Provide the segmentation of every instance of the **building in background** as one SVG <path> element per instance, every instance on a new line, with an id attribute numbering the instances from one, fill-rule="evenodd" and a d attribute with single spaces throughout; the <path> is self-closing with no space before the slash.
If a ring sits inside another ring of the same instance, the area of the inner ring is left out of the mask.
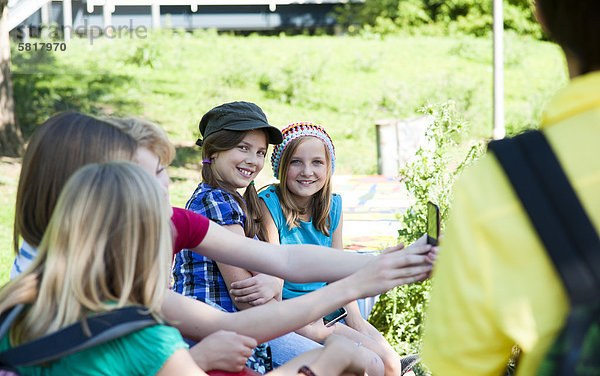
<path id="1" fill-rule="evenodd" d="M 337 21 L 332 14 L 333 8 L 344 0 L 162 0 L 65 0 L 59 1 L 37 0 L 11 0 L 9 4 L 9 27 L 13 36 L 20 39 L 36 33 L 44 25 L 62 29 L 66 27 L 76 33 L 81 34 L 96 30 L 103 32 L 111 28 L 134 28 L 138 27 L 155 28 L 176 28 L 188 30 L 214 28 L 220 31 L 232 31 L 244 33 L 262 31 L 303 30 L 314 31 L 319 29 L 332 32 Z"/>

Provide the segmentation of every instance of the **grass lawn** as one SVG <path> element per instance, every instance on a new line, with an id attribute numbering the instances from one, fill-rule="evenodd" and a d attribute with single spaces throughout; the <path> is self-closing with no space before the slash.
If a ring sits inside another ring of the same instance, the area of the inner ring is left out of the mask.
<path id="1" fill-rule="evenodd" d="M 211 31 L 199 31 L 194 33 L 163 32 L 151 34 L 147 39 L 94 40 L 76 39 L 67 46 L 67 51 L 45 52 L 20 52 L 13 46 L 12 55 L 14 88 L 19 120 L 26 134 L 30 134 L 36 125 L 57 111 L 72 109 L 98 114 L 125 114 L 146 117 L 162 125 L 178 148 L 177 158 L 170 170 L 173 181 L 171 196 L 174 205 L 183 205 L 197 183 L 199 155 L 194 143 L 198 135 L 197 125 L 201 115 L 214 106 L 231 100 L 246 100 L 260 104 L 272 124 L 282 127 L 291 122 L 305 120 L 321 123 L 330 133 L 335 143 L 337 156 L 336 173 L 374 174 L 377 168 L 375 121 L 382 118 L 408 118 L 418 116 L 418 109 L 427 103 L 441 103 L 453 99 L 470 125 L 464 139 L 490 137 L 492 126 L 492 49 L 490 40 L 467 37 L 387 37 L 383 39 L 324 36 L 258 36 L 240 37 L 217 34 Z M 566 83 L 565 65 L 556 45 L 507 35 L 505 46 L 506 121 L 508 133 L 536 125 L 545 104 L 553 92 Z M 12 220 L 19 161 L 2 159 L 0 166 L 0 283 L 6 281 L 12 258 Z M 270 173 L 267 165 L 261 179 L 268 180 Z"/>

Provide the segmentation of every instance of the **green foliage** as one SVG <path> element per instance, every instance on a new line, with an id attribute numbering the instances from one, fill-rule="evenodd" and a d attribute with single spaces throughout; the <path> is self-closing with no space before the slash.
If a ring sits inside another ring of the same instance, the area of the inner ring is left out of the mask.
<path id="1" fill-rule="evenodd" d="M 109 68 L 96 65 L 90 65 L 86 67 L 76 67 L 60 59 L 61 52 L 35 51 L 20 51 L 12 50 L 12 79 L 15 102 L 15 110 L 18 122 L 25 136 L 30 135 L 36 127 L 53 114 L 62 111 L 76 110 L 93 114 L 102 113 L 106 108 L 106 104 L 112 101 L 118 102 L 124 107 L 129 104 L 134 105 L 126 98 L 119 99 L 115 98 L 114 92 L 121 90 L 126 93 L 128 88 L 135 84 L 131 82 L 131 77 L 125 74 L 111 72 Z M 90 69 L 94 69 L 94 74 L 90 74 Z"/>
<path id="2" fill-rule="evenodd" d="M 160 67 L 160 63 L 161 53 L 160 46 L 151 41 L 149 42 L 142 43 L 135 48 L 130 55 L 126 57 L 125 62 L 135 65 L 139 67 L 147 66 L 153 68 Z"/>
<path id="3" fill-rule="evenodd" d="M 478 36 L 483 36 L 491 33 L 493 20 L 492 15 L 492 1 L 468 0 L 366 0 L 362 2 L 350 2 L 336 8 L 337 21 L 352 31 L 359 29 L 384 35 L 401 31 L 412 33 L 417 32 L 421 33 L 425 32 L 440 35 L 448 33 L 463 33 Z M 542 38 L 542 31 L 535 19 L 531 0 L 504 0 L 504 29 L 538 38 Z"/>
<path id="4" fill-rule="evenodd" d="M 162 31 L 149 33 L 147 38 L 95 39 L 91 45 L 89 39 L 73 37 L 66 50 L 49 53 L 18 51 L 16 43 L 11 42 L 11 64 L 18 121 L 26 137 L 40 124 L 58 111 L 76 110 L 94 114 L 132 115 L 147 118 L 161 125 L 178 148 L 178 161 L 169 170 L 172 177 L 171 202 L 184 206 L 199 177 L 194 143 L 198 137 L 198 122 L 203 113 L 216 105 L 233 100 L 247 100 L 260 104 L 272 125 L 279 127 L 294 121 L 309 120 L 324 125 L 335 142 L 337 163 L 336 174 L 374 174 L 377 170 L 375 121 L 384 118 L 414 118 L 422 106 L 454 100 L 456 108 L 468 122 L 461 130 L 463 140 L 491 136 L 491 43 L 488 39 L 465 36 L 382 36 L 374 34 L 372 39 L 362 36 L 254 36 L 243 37 L 218 34 L 215 30 L 196 30 L 192 33 Z M 556 45 L 508 34 L 505 41 L 507 65 L 505 71 L 507 132 L 514 132 L 535 126 L 546 103 L 553 93 L 568 81 L 564 61 Z M 3 264 L 1 254 L 12 260 L 11 239 L 12 215 L 7 215 L 1 229 L 8 229 L 0 239 L 0 263 L 10 270 L 10 262 Z M 142 45 L 152 45 L 159 51 L 156 62 L 149 64 L 125 61 Z M 0 185 L 0 196 L 8 199 L 0 205 L 14 205 L 14 192 L 6 192 L 7 185 Z M 260 90 L 259 83 L 264 74 L 271 82 L 270 90 Z M 283 82 L 292 82 L 295 89 L 285 92 Z M 259 178 L 270 179 L 266 165 Z"/>
<path id="5" fill-rule="evenodd" d="M 453 100 L 439 105 L 429 105 L 423 108 L 422 112 L 433 120 L 425 132 L 425 141 L 416 154 L 400 171 L 400 178 L 416 201 L 401 217 L 402 226 L 399 232 L 399 240 L 409 244 L 416 240 L 426 232 L 426 202 L 431 201 L 439 205 L 441 213 L 442 227 L 447 216 L 451 198 L 451 186 L 462 170 L 483 152 L 482 142 L 471 146 L 465 156 L 457 164 L 457 158 L 452 157 L 457 151 L 461 134 L 466 124 L 456 109 Z M 421 332 L 424 316 L 424 310 L 429 298 L 430 282 L 426 281 L 399 287 L 380 297 L 370 317 L 370 322 L 383 333 L 388 341 L 402 354 L 418 352 L 421 344 Z"/>
<path id="6" fill-rule="evenodd" d="M 64 52 L 21 52 L 13 43 L 12 62 L 18 120 L 27 136 L 36 125 L 58 111 L 71 109 L 94 113 L 127 114 L 145 117 L 162 124 L 176 143 L 193 143 L 197 137 L 197 122 L 205 111 L 218 104 L 233 100 L 250 100 L 259 103 L 274 124 L 282 126 L 298 119 L 312 120 L 324 125 L 340 145 L 338 159 L 342 173 L 376 173 L 375 120 L 388 117 L 409 118 L 416 116 L 418 109 L 429 103 L 441 103 L 452 99 L 469 122 L 468 136 L 488 137 L 491 131 L 491 43 L 488 39 L 469 37 L 407 37 L 391 36 L 380 38 L 349 37 L 261 36 L 240 37 L 221 35 L 209 30 L 191 33 L 151 32 L 147 38 L 95 39 L 92 46 L 87 39 L 74 38 Z M 507 36 L 506 44 L 507 67 L 505 71 L 507 124 L 516 131 L 535 123 L 549 95 L 566 81 L 566 70 L 555 45 Z M 151 47 L 146 57 L 137 52 Z M 354 158 L 357 149 L 363 158 Z"/>
<path id="7" fill-rule="evenodd" d="M 264 92 L 267 98 L 276 99 L 283 103 L 292 104 L 296 104 L 300 101 L 304 101 L 310 98 L 310 94 L 313 88 L 313 83 L 320 77 L 323 65 L 309 60 L 307 57 L 298 55 L 290 61 L 284 60 L 284 64 L 279 69 L 263 73 L 259 79 L 258 83 L 260 90 Z"/>

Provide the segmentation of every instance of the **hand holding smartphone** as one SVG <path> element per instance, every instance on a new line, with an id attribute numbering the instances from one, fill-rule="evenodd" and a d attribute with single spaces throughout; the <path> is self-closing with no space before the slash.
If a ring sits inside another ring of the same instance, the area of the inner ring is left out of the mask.
<path id="1" fill-rule="evenodd" d="M 324 320 L 325 327 L 329 327 L 347 316 L 347 312 L 345 308 L 343 307 L 339 309 L 324 317 L 323 318 L 323 322 Z"/>
<path id="2" fill-rule="evenodd" d="M 434 246 L 438 245 L 439 234 L 440 230 L 440 212 L 438 206 L 429 201 L 427 204 L 427 243 Z"/>

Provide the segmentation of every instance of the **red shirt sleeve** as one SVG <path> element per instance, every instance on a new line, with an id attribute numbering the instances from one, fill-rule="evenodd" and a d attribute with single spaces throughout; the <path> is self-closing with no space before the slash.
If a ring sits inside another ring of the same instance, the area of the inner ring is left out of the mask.
<path id="1" fill-rule="evenodd" d="M 209 224 L 209 219 L 204 216 L 185 209 L 177 208 L 173 208 L 173 214 L 171 218 L 174 229 L 174 244 L 173 255 L 179 252 L 183 249 L 189 249 L 194 248 L 200 244 L 204 238 L 208 230 Z"/>

